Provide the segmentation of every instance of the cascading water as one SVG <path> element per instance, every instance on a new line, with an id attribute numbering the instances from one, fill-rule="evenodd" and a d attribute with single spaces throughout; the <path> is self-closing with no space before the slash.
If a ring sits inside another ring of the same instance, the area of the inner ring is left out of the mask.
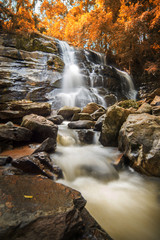
<path id="1" fill-rule="evenodd" d="M 159 240 L 160 234 L 159 221 L 160 223 L 160 204 L 157 193 L 159 190 L 159 181 L 148 177 L 146 178 L 128 169 L 122 171 L 118 173 L 114 168 L 112 164 L 120 156 L 120 152 L 115 148 L 104 147 L 97 142 L 89 145 L 82 145 L 80 142 L 76 131 L 67 128 L 67 122 L 65 122 L 59 126 L 59 135 L 60 135 L 56 153 L 51 156 L 54 160 L 62 169 L 64 173 L 64 179 L 57 181 L 80 191 L 87 202 L 86 206 L 90 213 L 98 222 L 111 236 L 114 240 Z M 99 134 L 96 131 L 95 134 Z"/>
<path id="2" fill-rule="evenodd" d="M 61 55 L 65 64 L 64 70 L 62 78 L 62 85 L 60 89 L 55 89 L 47 95 L 48 98 L 51 103 L 53 108 L 57 109 L 65 105 L 83 107 L 90 102 L 95 102 L 105 107 L 106 107 L 106 103 L 104 99 L 104 95 L 109 92 L 105 86 L 108 78 L 106 75 L 107 70 L 112 71 L 112 67 L 106 65 L 106 60 L 103 54 L 91 51 L 83 50 L 78 50 L 73 48 L 63 41 L 58 41 L 59 46 Z M 132 81 L 126 73 L 117 69 L 116 72 L 118 78 L 120 79 L 119 82 L 122 81 L 122 89 L 123 95 L 129 98 L 135 98 L 135 94 L 133 94 L 134 86 Z M 100 94 L 101 91 L 104 94 Z"/>

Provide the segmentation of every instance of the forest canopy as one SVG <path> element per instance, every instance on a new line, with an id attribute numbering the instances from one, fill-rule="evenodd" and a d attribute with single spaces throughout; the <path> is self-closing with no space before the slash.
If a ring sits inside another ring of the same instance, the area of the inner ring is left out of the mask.
<path id="1" fill-rule="evenodd" d="M 77 47 L 92 49 L 96 51 L 102 52 L 111 56 L 115 55 L 118 62 L 122 66 L 131 70 L 133 65 L 141 65 L 145 63 L 145 70 L 154 73 L 157 69 L 159 63 L 160 43 L 160 4 L 159 0 L 143 0 L 141 1 L 133 0 L 80 0 L 14 0 L 5 0 L 0 2 L 0 12 L 1 16 L 0 21 L 1 30 L 6 32 L 29 33 L 36 31 L 68 42 Z M 36 11 L 36 7 L 37 3 L 40 6 L 38 11 Z"/>

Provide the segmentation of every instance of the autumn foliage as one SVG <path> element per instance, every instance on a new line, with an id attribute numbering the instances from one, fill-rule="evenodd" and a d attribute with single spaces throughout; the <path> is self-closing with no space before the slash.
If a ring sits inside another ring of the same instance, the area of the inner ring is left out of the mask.
<path id="1" fill-rule="evenodd" d="M 159 0 L 145 0 L 140 1 L 134 0 L 131 1 L 127 0 L 75 0 L 41 0 L 40 9 L 37 14 L 35 7 L 38 1 L 36 0 L 6 0 L 4 1 L 0 1 L 0 14 L 1 12 L 0 26 L 4 31 L 15 32 L 23 32 L 40 31 L 40 32 L 56 38 L 70 42 L 74 46 L 92 49 L 109 54 L 115 55 L 118 63 L 123 66 L 131 70 L 133 65 L 137 64 L 138 67 L 146 62 L 149 67 L 145 69 L 151 71 L 156 68 L 156 64 L 159 63 L 160 43 L 160 4 Z M 153 68 L 150 67 L 152 64 Z"/>

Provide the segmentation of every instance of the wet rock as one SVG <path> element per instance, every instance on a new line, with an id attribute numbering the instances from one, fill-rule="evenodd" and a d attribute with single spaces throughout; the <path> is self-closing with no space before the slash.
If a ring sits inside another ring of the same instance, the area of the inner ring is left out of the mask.
<path id="1" fill-rule="evenodd" d="M 42 143 L 34 152 L 34 153 L 43 152 L 51 153 L 55 152 L 56 146 L 57 145 L 56 138 L 48 138 L 46 139 L 42 142 Z"/>
<path id="2" fill-rule="evenodd" d="M 105 119 L 105 115 L 106 116 L 104 113 L 103 115 L 99 117 L 95 124 L 94 130 L 97 131 L 101 131 L 102 130 L 102 126 Z"/>
<path id="3" fill-rule="evenodd" d="M 94 128 L 95 122 L 88 120 L 80 120 L 78 121 L 70 122 L 68 125 L 69 128 L 74 129 L 87 129 Z"/>
<path id="4" fill-rule="evenodd" d="M 93 118 L 89 115 L 91 114 L 85 113 L 75 113 L 72 118 L 71 121 L 85 120 L 91 120 L 92 122 Z"/>
<path id="5" fill-rule="evenodd" d="M 118 142 L 119 150 L 124 152 L 124 156 L 128 158 L 130 166 L 136 170 L 144 174 L 152 176 L 160 177 L 160 117 L 151 115 L 145 113 L 143 114 L 130 114 L 125 123 L 123 124 L 119 133 L 119 138 Z"/>
<path id="6" fill-rule="evenodd" d="M 134 100 L 123 100 L 125 101 L 121 101 L 116 104 L 118 106 L 126 109 L 130 109 L 131 108 L 137 110 L 139 107 L 141 103 L 138 102 Z"/>
<path id="7" fill-rule="evenodd" d="M 91 116 L 93 119 L 93 120 L 97 121 L 99 117 L 101 117 L 104 113 L 105 115 L 106 110 L 102 109 L 104 108 L 99 108 L 99 109 L 95 111 L 95 112 L 91 114 Z"/>
<path id="8" fill-rule="evenodd" d="M 51 116 L 47 118 L 47 119 L 55 124 L 60 125 L 64 120 L 63 116 L 59 115 L 55 115 L 57 116 Z"/>
<path id="9" fill-rule="evenodd" d="M 75 239 L 80 240 L 84 239 L 89 240 L 89 239 L 104 240 L 113 240 L 100 227 L 90 215 L 84 207 L 86 202 L 83 198 L 80 193 L 70 188 L 39 176 L 0 176 L 0 190 L 2 198 L 0 198 L 0 204 L 1 208 L 0 212 L 1 216 L 0 221 L 1 228 L 0 229 L 0 239 L 14 240 L 30 239 L 34 240 L 41 239 L 51 239 L 58 240 Z"/>
<path id="10" fill-rule="evenodd" d="M 150 114 L 152 110 L 152 109 L 151 105 L 147 103 L 144 103 L 138 108 L 137 113 L 149 113 Z"/>
<path id="11" fill-rule="evenodd" d="M 86 144 L 92 144 L 94 141 L 94 132 L 90 130 L 78 130 L 77 133 L 78 131 L 78 136 L 81 143 Z"/>
<path id="12" fill-rule="evenodd" d="M 32 174 L 40 174 L 45 176 L 51 179 L 55 179 L 55 180 L 63 176 L 62 171 L 58 166 L 52 166 L 52 162 L 48 154 L 44 152 L 39 152 L 41 153 L 35 153 L 29 156 L 25 156 L 18 159 L 13 160 L 11 165 L 17 168 L 20 169 L 25 173 Z"/>
<path id="13" fill-rule="evenodd" d="M 25 127 L 31 130 L 33 135 L 33 139 L 38 142 L 42 142 L 43 141 L 47 138 L 49 137 L 55 139 L 57 138 L 57 131 L 58 129 L 56 125 L 52 122 L 48 120 L 42 116 L 34 115 L 36 114 L 30 114 L 32 115 L 27 115 L 24 117 L 23 118 L 21 125 L 23 127 Z"/>
<path id="14" fill-rule="evenodd" d="M 146 98 L 146 101 L 149 103 L 151 103 L 156 96 L 160 96 L 160 88 L 156 88 L 154 91 L 149 94 L 145 94 L 147 95 L 143 98 Z"/>
<path id="15" fill-rule="evenodd" d="M 82 110 L 78 107 L 73 107 L 63 106 L 65 107 L 60 108 L 58 112 L 58 115 L 60 115 L 66 120 L 71 120 L 71 119 L 75 113 L 80 113 L 81 111 Z"/>
<path id="16" fill-rule="evenodd" d="M 88 103 L 87 106 L 84 107 L 82 111 L 82 113 L 86 113 L 91 114 L 93 113 L 100 108 L 101 108 L 103 107 L 95 103 L 91 102 L 92 103 Z"/>
<path id="17" fill-rule="evenodd" d="M 10 156 L 0 156 L 0 166 L 3 166 L 9 163 L 11 163 L 12 159 Z"/>
<path id="18" fill-rule="evenodd" d="M 116 105 L 113 105 L 107 109 L 107 113 L 106 114 L 105 119 L 103 122 L 100 138 L 101 139 L 99 139 L 103 146 L 117 146 L 118 144 L 118 139 L 119 131 L 122 125 L 126 120 L 129 114 L 131 114 L 135 112 L 135 110 L 131 109 L 127 109 L 120 107 Z"/>
<path id="19" fill-rule="evenodd" d="M 7 124 L 0 124 L 0 151 L 2 151 L 6 149 L 11 145 L 12 147 L 15 143 L 15 145 L 19 143 L 26 142 L 30 141 L 32 136 L 32 132 L 28 129 L 24 127 L 17 127 L 13 125 Z"/>
<path id="20" fill-rule="evenodd" d="M 108 107 L 115 104 L 117 101 L 117 97 L 113 94 L 107 94 L 109 95 L 105 95 L 104 99 L 106 103 L 107 107 Z"/>

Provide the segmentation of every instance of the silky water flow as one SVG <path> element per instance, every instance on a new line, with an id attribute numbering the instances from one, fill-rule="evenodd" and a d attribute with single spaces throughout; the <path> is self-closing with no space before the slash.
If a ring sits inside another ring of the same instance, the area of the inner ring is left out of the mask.
<path id="1" fill-rule="evenodd" d="M 115 240 L 160 240 L 160 230 L 159 226 L 160 220 L 160 212 L 159 185 L 159 181 L 156 179 L 142 176 L 130 169 L 117 172 L 113 166 L 113 162 L 117 160 L 121 153 L 116 148 L 104 147 L 98 142 L 98 134 L 96 131 L 93 144 L 87 145 L 81 144 L 79 141 L 77 131 L 75 130 L 68 129 L 66 121 L 59 128 L 59 139 L 56 153 L 51 156 L 57 164 L 62 168 L 64 175 L 64 179 L 58 180 L 58 182 L 78 190 L 87 201 L 86 207 L 90 213 L 98 222 L 111 236 Z"/>
<path id="2" fill-rule="evenodd" d="M 65 178 L 58 181 L 79 191 L 87 201 L 86 207 L 90 213 L 98 222 L 111 236 L 115 240 L 160 240 L 160 198 L 159 194 L 160 190 L 159 180 L 154 178 L 147 177 L 140 175 L 129 168 L 119 172 L 116 171 L 113 164 L 119 157 L 120 153 L 116 148 L 104 147 L 98 141 L 99 136 L 96 131 L 93 143 L 89 145 L 81 144 L 78 138 L 78 134 L 76 130 L 68 129 L 66 122 L 59 126 L 58 139 L 58 144 L 56 152 L 51 156 L 56 163 L 62 168 Z M 105 104 L 103 98 L 99 95 L 95 86 L 97 79 L 97 73 L 100 75 L 99 69 L 105 64 L 104 59 L 101 54 L 97 54 L 100 60 L 101 58 L 102 66 L 96 63 L 90 63 L 90 70 L 84 69 L 89 72 L 90 84 L 90 90 L 85 85 L 84 78 L 78 65 L 75 55 L 75 49 L 64 42 L 59 42 L 61 48 L 63 59 L 65 66 L 62 87 L 55 97 L 54 102 L 60 102 L 64 105 L 84 107 L 89 102 L 96 102 L 104 106 Z M 128 74 L 122 71 L 115 69 L 122 79 L 123 83 L 127 84 L 128 89 L 126 96 L 135 100 L 136 94 L 132 80 Z M 89 62 L 88 52 L 85 50 L 86 58 Z"/>

